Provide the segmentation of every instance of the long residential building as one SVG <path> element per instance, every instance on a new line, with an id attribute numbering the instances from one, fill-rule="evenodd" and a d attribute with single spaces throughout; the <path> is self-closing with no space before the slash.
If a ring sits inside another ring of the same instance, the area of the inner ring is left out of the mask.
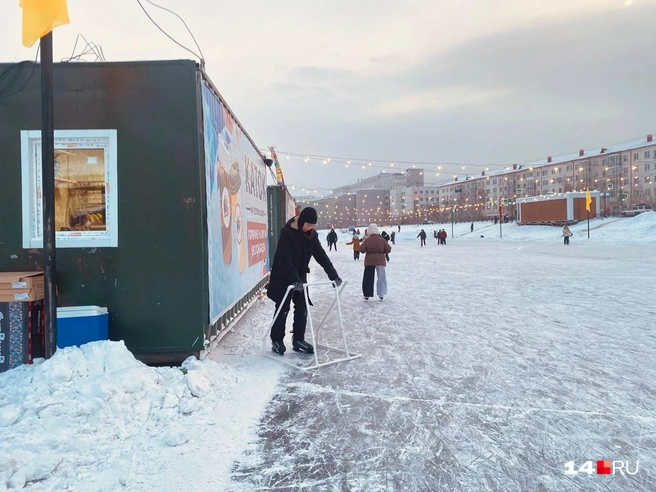
<path id="1" fill-rule="evenodd" d="M 424 169 L 413 168 L 397 173 L 383 173 L 334 190 L 331 196 L 300 203 L 314 206 L 319 212 L 319 227 L 341 227 L 365 225 L 372 221 L 383 223 L 407 223 L 428 220 L 445 221 L 454 216 L 458 220 L 477 220 L 497 214 L 500 202 L 504 212 L 510 216 L 516 216 L 515 200 L 520 197 L 530 197 L 590 189 L 601 193 L 603 210 L 608 214 L 617 214 L 633 205 L 644 203 L 656 207 L 656 144 L 651 133 L 645 137 L 628 142 L 589 150 L 581 149 L 575 153 L 558 157 L 550 157 L 526 164 L 514 164 L 489 172 L 483 171 L 474 176 L 468 175 L 455 177 L 453 181 L 441 184 L 424 184 Z"/>

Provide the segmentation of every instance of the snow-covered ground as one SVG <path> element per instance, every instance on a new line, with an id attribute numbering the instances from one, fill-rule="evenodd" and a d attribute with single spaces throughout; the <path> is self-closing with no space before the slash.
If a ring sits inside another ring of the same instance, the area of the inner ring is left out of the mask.
<path id="1" fill-rule="evenodd" d="M 572 245 L 563 246 L 559 228 L 503 224 L 503 239 L 492 223 L 476 223 L 472 234 L 467 223 L 447 224 L 401 227 L 387 269 L 389 292 L 384 301 L 363 301 L 360 290 L 363 262 L 353 260 L 347 234 L 339 234 L 339 250 L 328 253 L 344 281 L 342 307 L 350 348 L 363 358 L 307 373 L 289 368 L 261 355 L 261 340 L 274 308 L 269 300 L 258 301 L 204 361 L 189 360 L 182 368 L 148 368 L 134 359 L 120 342 L 104 342 L 59 351 L 51 360 L 0 374 L 0 489 L 105 491 L 388 490 L 652 490 L 656 475 L 656 342 L 653 304 L 656 213 L 646 213 L 631 219 L 591 220 L 589 240 L 585 221 L 573 227 Z M 637 475 L 565 475 L 565 463 L 574 461 L 577 468 L 589 460 L 627 460 L 632 471 L 639 460 Z M 313 288 L 313 319 L 321 321 L 330 302 L 330 288 Z M 329 316 L 323 335 L 338 342 L 335 316 Z M 446 246 L 437 246 L 431 231 L 444 227 L 449 235 Z M 308 365 L 310 357 L 288 352 L 284 357 Z M 430 236 L 422 249 L 416 236 L 422 227 Z M 326 280 L 319 266 L 311 265 L 313 280 Z"/>
<path id="2" fill-rule="evenodd" d="M 96 342 L 87 345 L 59 350 L 50 360 L 29 366 L 25 365 L 0 375 L 0 490 L 24 489 L 38 491 L 136 491 L 227 490 L 232 463 L 254 440 L 263 408 L 273 394 L 281 369 L 275 362 L 256 356 L 244 367 L 243 361 L 227 365 L 208 360 L 187 359 L 181 368 L 150 368 L 137 361 L 121 342 Z"/>

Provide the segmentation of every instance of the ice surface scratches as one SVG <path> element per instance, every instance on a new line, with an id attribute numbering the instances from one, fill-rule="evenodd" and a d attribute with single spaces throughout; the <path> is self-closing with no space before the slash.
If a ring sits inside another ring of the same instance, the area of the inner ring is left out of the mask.
<path id="1" fill-rule="evenodd" d="M 242 456 L 233 474 L 233 490 L 382 491 L 467 491 L 654 490 L 656 459 L 656 342 L 651 295 L 656 278 L 654 249 L 636 244 L 613 247 L 612 241 L 579 239 L 566 248 L 555 228 L 543 228 L 538 234 L 555 236 L 546 240 L 539 235 L 526 241 L 463 239 L 468 224 L 456 224 L 456 238 L 443 247 L 432 242 L 420 249 L 416 229 L 404 228 L 398 236 L 387 269 L 389 293 L 384 302 L 363 301 L 360 286 L 363 261 L 354 261 L 348 250 L 329 253 L 341 277 L 349 280 L 342 303 L 350 346 L 364 358 L 322 369 L 311 375 L 289 370 L 262 423 L 257 449 Z M 566 462 L 596 460 L 640 460 L 640 473 L 635 476 L 564 475 Z M 321 319 L 328 297 L 315 288 L 313 295 L 315 319 Z M 530 234 L 519 228 L 503 225 L 509 234 Z M 321 267 L 310 265 L 316 279 L 322 279 Z M 239 336 L 247 338 L 252 327 L 241 326 Z M 337 334 L 328 324 L 324 335 Z"/>

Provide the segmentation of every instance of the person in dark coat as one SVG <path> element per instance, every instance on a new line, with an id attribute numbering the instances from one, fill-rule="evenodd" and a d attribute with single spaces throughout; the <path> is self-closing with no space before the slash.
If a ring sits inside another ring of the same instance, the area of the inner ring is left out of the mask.
<path id="1" fill-rule="evenodd" d="M 390 241 L 390 235 L 385 231 L 383 231 L 380 233 L 380 237 L 384 239 L 385 241 L 389 243 Z M 389 262 L 390 261 L 388 253 L 385 253 L 385 257 L 387 262 Z"/>
<path id="2" fill-rule="evenodd" d="M 425 244 L 426 246 L 426 237 L 427 237 L 426 233 L 422 228 L 421 230 L 417 237 L 420 238 L 421 243 L 421 247 L 423 247 Z"/>
<path id="3" fill-rule="evenodd" d="M 394 244 L 395 244 L 395 233 L 396 235 L 395 231 L 392 231 L 390 235 L 391 243 Z"/>
<path id="4" fill-rule="evenodd" d="M 328 277 L 337 286 L 341 285 L 342 281 L 322 246 L 314 227 L 317 221 L 317 211 L 310 206 L 301 211 L 300 215 L 289 220 L 282 230 L 275 253 L 266 295 L 276 303 L 276 312 L 281 309 L 271 329 L 272 351 L 282 356 L 286 350 L 284 342 L 286 320 L 290 309 L 291 300 L 294 302 L 293 341 L 293 350 L 309 353 L 313 353 L 314 347 L 304 340 L 307 318 L 307 312 L 305 296 L 303 290 L 303 284 L 307 282 L 308 265 L 312 257 L 322 266 Z M 289 285 L 295 286 L 292 291 L 283 302 L 283 298 Z"/>
<path id="5" fill-rule="evenodd" d="M 332 251 L 332 247 L 334 246 L 335 247 L 335 251 L 337 251 L 337 244 L 338 238 L 336 232 L 333 227 L 331 229 L 327 236 L 327 241 L 329 246 L 329 250 Z"/>
<path id="6" fill-rule="evenodd" d="M 474 228 L 474 223 L 471 223 L 470 228 L 470 232 L 473 232 Z"/>

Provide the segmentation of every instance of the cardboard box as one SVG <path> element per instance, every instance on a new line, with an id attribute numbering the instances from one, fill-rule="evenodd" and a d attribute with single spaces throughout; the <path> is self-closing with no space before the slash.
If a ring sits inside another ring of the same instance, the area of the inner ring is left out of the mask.
<path id="1" fill-rule="evenodd" d="M 29 289 L 36 285 L 44 285 L 44 272 L 40 271 L 32 271 L 30 272 L 0 272 L 0 290 L 11 289 Z"/>
<path id="2" fill-rule="evenodd" d="M 44 298 L 44 277 L 43 272 L 0 272 L 0 302 L 6 302 L 29 301 L 39 300 Z"/>

